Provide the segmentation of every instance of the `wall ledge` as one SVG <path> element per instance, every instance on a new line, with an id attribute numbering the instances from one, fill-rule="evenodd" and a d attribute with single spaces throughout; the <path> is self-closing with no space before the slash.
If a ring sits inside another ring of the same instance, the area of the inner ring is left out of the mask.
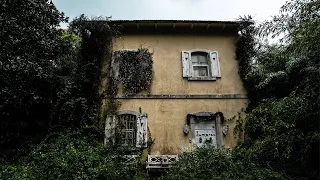
<path id="1" fill-rule="evenodd" d="M 247 94 L 148 94 L 146 95 L 125 96 L 117 96 L 116 99 L 248 99 L 248 98 Z"/>

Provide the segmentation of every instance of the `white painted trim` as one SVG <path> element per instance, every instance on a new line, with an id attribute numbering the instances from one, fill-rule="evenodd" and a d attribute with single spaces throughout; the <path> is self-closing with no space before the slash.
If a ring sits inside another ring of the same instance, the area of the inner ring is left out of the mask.
<path id="1" fill-rule="evenodd" d="M 137 116 L 141 114 L 135 111 L 127 110 L 119 110 L 118 112 L 117 110 L 117 115 L 130 114 Z"/>

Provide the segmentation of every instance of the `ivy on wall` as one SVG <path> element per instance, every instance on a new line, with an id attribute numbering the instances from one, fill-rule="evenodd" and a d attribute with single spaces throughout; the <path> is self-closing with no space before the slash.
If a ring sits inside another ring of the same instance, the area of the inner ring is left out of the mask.
<path id="1" fill-rule="evenodd" d="M 109 79 L 109 77 L 112 58 L 112 38 L 118 33 L 113 27 L 108 24 L 108 19 L 100 17 L 90 19 L 82 14 L 80 17 L 73 20 L 70 24 L 70 30 L 80 36 L 82 40 L 78 57 L 76 58 L 77 64 L 75 75 L 75 83 L 77 86 L 75 90 L 77 92 L 77 96 L 84 97 L 87 101 L 88 110 L 87 112 L 90 122 L 86 125 L 93 125 L 99 128 L 98 132 L 103 132 L 105 116 L 107 108 L 103 108 L 104 92 L 109 89 L 115 90 L 113 88 L 109 88 L 112 84 Z"/>
<path id="2" fill-rule="evenodd" d="M 251 16 L 250 15 L 248 16 L 240 17 L 238 25 L 239 36 L 235 44 L 236 47 L 235 58 L 239 63 L 239 70 L 238 72 L 243 82 L 245 89 L 247 90 L 250 101 L 249 108 L 255 105 L 256 104 L 255 97 L 255 93 L 253 92 L 254 88 L 253 88 L 256 82 L 250 80 L 249 82 L 248 77 L 247 78 L 248 73 L 252 71 L 253 63 L 253 59 L 256 55 L 256 51 L 255 47 L 257 43 L 255 39 L 255 30 L 256 32 L 255 24 Z"/>
<path id="3" fill-rule="evenodd" d="M 236 55 L 235 59 L 239 61 L 239 74 L 242 80 L 245 80 L 246 76 L 251 69 L 251 59 L 255 54 L 254 47 L 255 43 L 254 36 L 254 23 L 251 16 L 246 17 L 240 18 L 240 20 L 238 24 L 239 36 L 239 37 L 236 42 Z"/>
<path id="4" fill-rule="evenodd" d="M 114 53 L 115 57 L 115 62 L 119 62 L 119 79 L 123 86 L 125 95 L 131 96 L 136 94 L 144 90 L 148 91 L 150 92 L 153 79 L 153 68 L 152 63 L 153 65 L 152 54 L 146 49 L 141 48 L 135 51 L 124 50 L 122 51 L 117 51 Z"/>
<path id="5" fill-rule="evenodd" d="M 249 81 L 247 77 L 248 73 L 252 70 L 252 64 L 253 66 L 252 60 L 256 53 L 255 48 L 256 42 L 254 37 L 255 29 L 255 25 L 253 20 L 251 16 L 240 17 L 238 25 L 239 36 L 235 44 L 236 48 L 236 54 L 235 58 L 239 63 L 239 70 L 238 72 L 240 77 L 243 82 L 244 86 L 248 93 L 248 96 L 250 100 L 249 109 L 256 103 L 254 99 L 254 94 L 253 90 L 254 82 Z M 239 111 L 238 118 L 236 121 L 236 125 L 234 129 L 234 136 L 238 141 L 239 144 L 242 140 L 244 133 L 244 119 L 240 115 Z M 231 120 L 237 119 L 235 115 Z"/>

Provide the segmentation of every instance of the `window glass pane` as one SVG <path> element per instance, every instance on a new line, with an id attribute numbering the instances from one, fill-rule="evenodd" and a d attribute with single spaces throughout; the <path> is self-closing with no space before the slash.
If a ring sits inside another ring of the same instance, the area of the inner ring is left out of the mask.
<path id="1" fill-rule="evenodd" d="M 208 67 L 205 67 L 193 66 L 194 76 L 197 76 L 195 77 L 200 76 L 208 76 Z"/>
<path id="2" fill-rule="evenodd" d="M 198 63 L 198 60 L 197 55 L 192 55 L 191 58 L 193 64 L 196 63 Z"/>
<path id="3" fill-rule="evenodd" d="M 196 53 L 192 53 L 191 58 L 192 64 L 208 64 L 208 54 L 204 52 L 194 52 Z"/>
<path id="4" fill-rule="evenodd" d="M 207 58 L 208 57 L 204 55 L 200 55 L 198 56 L 199 64 L 208 64 Z"/>

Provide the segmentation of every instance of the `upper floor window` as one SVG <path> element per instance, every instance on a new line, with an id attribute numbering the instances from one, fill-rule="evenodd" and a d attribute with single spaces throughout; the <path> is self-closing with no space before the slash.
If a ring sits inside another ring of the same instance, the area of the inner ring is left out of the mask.
<path id="1" fill-rule="evenodd" d="M 182 59 L 183 77 L 187 77 L 189 81 L 190 80 L 216 80 L 217 77 L 221 77 L 220 70 L 220 66 L 219 61 L 218 54 L 216 51 L 212 51 L 195 49 L 196 50 L 182 51 Z"/>
<path id="2" fill-rule="evenodd" d="M 195 53 L 191 53 L 192 70 L 194 78 L 195 77 L 208 77 L 210 73 L 209 60 L 208 54 L 203 52 L 193 52 Z"/>

